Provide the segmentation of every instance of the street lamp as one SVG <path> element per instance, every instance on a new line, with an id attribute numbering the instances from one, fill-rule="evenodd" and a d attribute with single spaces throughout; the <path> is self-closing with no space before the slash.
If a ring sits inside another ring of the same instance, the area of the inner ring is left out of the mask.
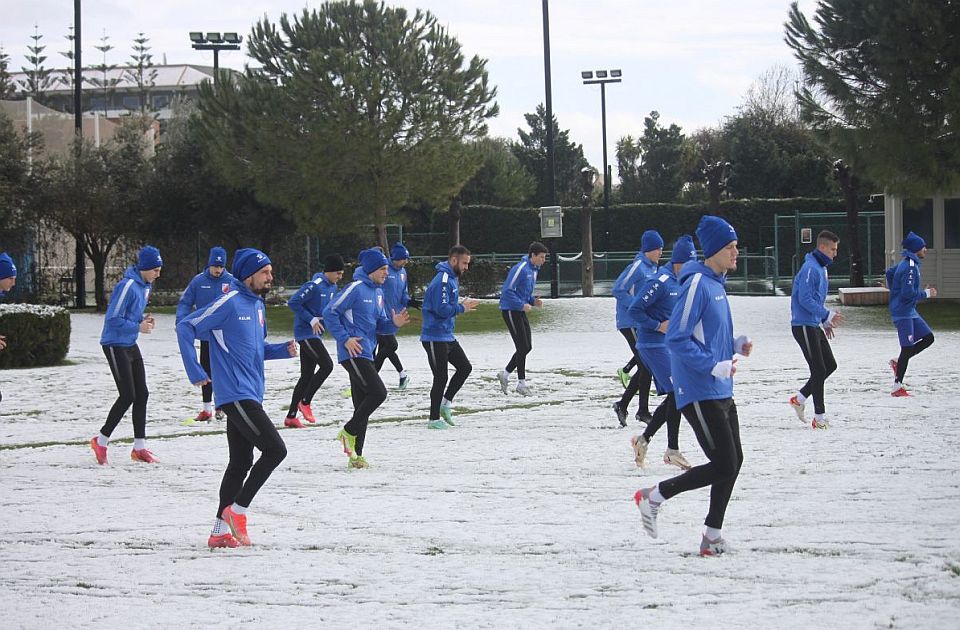
<path id="1" fill-rule="evenodd" d="M 584 85 L 600 84 L 601 88 L 602 135 L 603 157 L 604 189 L 604 208 L 609 208 L 609 203 L 611 179 L 608 166 L 606 132 L 605 97 L 605 85 L 609 83 L 619 83 L 622 79 L 622 72 L 619 68 L 614 70 L 581 71 L 581 76 Z"/>
<path id="2" fill-rule="evenodd" d="M 189 37 L 192 44 L 192 48 L 196 50 L 212 50 L 214 54 L 214 61 L 213 65 L 214 75 L 214 89 L 218 84 L 219 54 L 220 50 L 240 50 L 240 44 L 243 38 L 235 32 L 209 32 L 205 33 L 197 31 L 189 32 Z"/>
<path id="3" fill-rule="evenodd" d="M 581 284 L 583 297 L 593 297 L 593 282 L 594 278 L 593 267 L 592 220 L 592 209 L 591 205 L 593 192 L 597 174 L 593 168 L 588 166 L 580 170 L 582 195 L 581 224 Z"/>

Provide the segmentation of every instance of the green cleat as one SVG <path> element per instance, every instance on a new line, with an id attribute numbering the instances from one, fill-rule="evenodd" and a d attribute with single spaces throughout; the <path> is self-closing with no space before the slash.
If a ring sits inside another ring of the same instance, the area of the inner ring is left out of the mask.
<path id="1" fill-rule="evenodd" d="M 348 433 L 345 429 L 341 429 L 335 438 L 342 444 L 344 453 L 351 458 L 355 457 L 356 441 L 356 437 Z"/>
<path id="2" fill-rule="evenodd" d="M 398 388 L 401 392 L 408 388 L 410 380 L 410 376 L 404 376 L 399 379 L 399 383 Z"/>
<path id="3" fill-rule="evenodd" d="M 427 429 L 442 430 L 448 429 L 450 425 L 446 424 L 448 423 L 442 419 L 437 419 L 433 420 L 429 420 L 427 425 Z"/>
<path id="4" fill-rule="evenodd" d="M 630 373 L 622 368 L 618 368 L 617 375 L 624 389 L 626 389 L 631 379 Z"/>
<path id="5" fill-rule="evenodd" d="M 351 456 L 348 462 L 348 468 L 354 469 L 358 469 L 369 468 L 369 464 L 366 459 L 362 456 Z"/>
<path id="6" fill-rule="evenodd" d="M 439 412 L 440 412 L 441 417 L 446 424 L 450 426 L 455 426 L 453 419 L 452 408 L 447 405 L 441 405 Z"/>
<path id="7" fill-rule="evenodd" d="M 350 398 L 352 395 L 352 391 L 351 387 L 347 387 L 340 392 L 341 397 L 346 398 Z"/>

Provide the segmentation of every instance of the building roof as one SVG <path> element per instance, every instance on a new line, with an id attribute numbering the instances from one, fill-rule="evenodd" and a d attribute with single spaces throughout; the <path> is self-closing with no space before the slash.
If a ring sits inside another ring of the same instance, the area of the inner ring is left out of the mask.
<path id="1" fill-rule="evenodd" d="M 209 66 L 187 64 L 185 65 L 153 65 L 145 73 L 156 71 L 155 81 L 150 90 L 167 89 L 175 90 L 198 85 L 205 80 L 213 80 L 213 68 Z M 118 91 L 136 89 L 137 85 L 129 73 L 133 68 L 129 66 L 119 66 L 106 72 L 108 80 L 118 80 L 114 89 Z M 51 72 L 52 85 L 44 92 L 51 94 L 71 92 L 72 90 L 63 75 L 66 71 L 62 69 Z M 93 89 L 92 79 L 103 80 L 103 72 L 93 68 L 84 68 L 83 75 L 86 90 Z M 27 79 L 27 73 L 11 73 L 12 81 L 20 88 Z M 237 72 L 227 68 L 220 68 L 221 71 Z"/>

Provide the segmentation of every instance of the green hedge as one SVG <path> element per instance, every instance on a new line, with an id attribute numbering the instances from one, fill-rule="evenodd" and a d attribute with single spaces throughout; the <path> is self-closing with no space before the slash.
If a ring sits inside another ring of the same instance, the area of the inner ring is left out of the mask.
<path id="1" fill-rule="evenodd" d="M 473 260 L 468 271 L 460 280 L 460 296 L 465 297 L 490 297 L 498 294 L 511 265 L 484 260 Z M 447 258 L 441 257 L 431 261 L 411 261 L 406 268 L 408 272 L 408 280 L 411 296 L 421 299 L 427 287 L 437 273 L 435 267 L 437 263 Z M 524 252 L 529 242 L 523 247 Z"/>
<path id="2" fill-rule="evenodd" d="M 71 326 L 69 313 L 65 308 L 39 305 L 14 304 L 12 305 L 0 305 L 0 333 L 6 337 L 7 347 L 0 352 L 0 368 L 49 366 L 59 364 L 66 356 L 69 349 Z"/>

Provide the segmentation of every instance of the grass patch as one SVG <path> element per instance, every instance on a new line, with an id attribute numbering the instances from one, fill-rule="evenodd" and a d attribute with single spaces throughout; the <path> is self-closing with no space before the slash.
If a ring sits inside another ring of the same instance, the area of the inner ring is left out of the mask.
<path id="1" fill-rule="evenodd" d="M 960 301 L 946 300 L 936 300 L 934 301 L 922 303 L 918 305 L 918 312 L 927 322 L 936 333 L 936 329 L 947 330 L 960 330 Z"/>
<path id="2" fill-rule="evenodd" d="M 947 564 L 947 570 L 955 577 L 960 577 L 960 564 L 951 562 Z"/>

